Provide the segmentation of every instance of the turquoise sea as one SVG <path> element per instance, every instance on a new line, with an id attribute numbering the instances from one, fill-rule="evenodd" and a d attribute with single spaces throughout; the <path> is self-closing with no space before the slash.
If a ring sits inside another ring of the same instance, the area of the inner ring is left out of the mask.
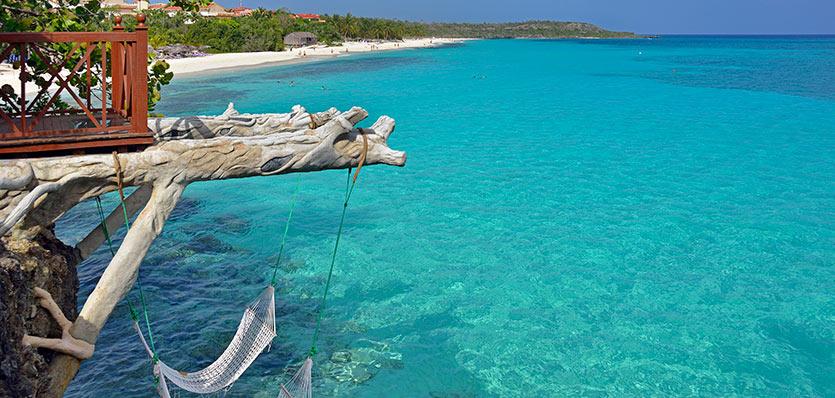
<path id="1" fill-rule="evenodd" d="M 835 37 L 663 37 L 652 40 L 561 41 L 506 40 L 478 41 L 437 49 L 410 50 L 174 79 L 157 111 L 170 115 L 220 114 L 230 100 L 243 112 L 286 112 L 296 103 L 316 111 L 360 105 L 371 113 L 367 126 L 384 113 L 398 120 L 390 145 L 409 154 L 406 168 L 366 167 L 351 203 L 314 370 L 316 397 L 447 397 L 678 396 L 835 397 Z M 192 184 L 145 260 L 140 272 L 162 360 L 180 369 L 198 370 L 217 358 L 232 336 L 243 309 L 268 282 L 297 178 L 292 175 Z M 301 190 L 281 269 L 277 296 L 279 337 L 226 395 L 246 397 L 274 397 L 282 376 L 306 354 L 339 220 L 345 171 L 301 174 Z M 95 357 L 84 363 L 68 397 L 146 397 L 154 395 L 150 365 L 131 327 L 124 302 L 111 317 L 99 340 Z M 97 223 L 94 203 L 81 204 L 57 225 L 59 236 L 73 244 Z M 111 256 L 104 247 L 79 267 L 82 305 Z M 103 201 L 111 209 L 117 202 L 112 194 Z"/>

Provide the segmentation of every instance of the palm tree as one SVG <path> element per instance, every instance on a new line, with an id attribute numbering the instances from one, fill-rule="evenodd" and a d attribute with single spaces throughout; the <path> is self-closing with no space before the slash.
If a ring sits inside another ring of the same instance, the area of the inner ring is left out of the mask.
<path id="1" fill-rule="evenodd" d="M 358 23 L 357 18 L 353 17 L 349 12 L 344 19 L 344 31 L 340 32 L 344 37 L 348 37 L 353 38 L 358 37 L 360 31 Z"/>

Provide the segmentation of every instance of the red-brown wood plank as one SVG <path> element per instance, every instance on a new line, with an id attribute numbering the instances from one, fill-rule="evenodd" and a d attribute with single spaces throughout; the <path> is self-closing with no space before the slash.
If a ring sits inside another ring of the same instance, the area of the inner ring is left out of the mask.
<path id="1" fill-rule="evenodd" d="M 123 138 L 105 139 L 97 137 L 93 140 L 88 140 L 68 142 L 47 143 L 32 145 L 25 145 L 5 147 L 0 146 L 0 155 L 21 154 L 26 155 L 31 154 L 34 158 L 38 153 L 47 152 L 70 150 L 102 148 L 113 148 L 123 146 L 148 146 L 152 145 L 154 141 L 153 137 L 133 137 L 127 136 Z"/>
<path id="2" fill-rule="evenodd" d="M 0 42 L 11 43 L 46 42 L 84 42 L 113 41 L 136 41 L 136 32 L 125 32 L 120 32 L 16 32 L 0 33 Z"/>

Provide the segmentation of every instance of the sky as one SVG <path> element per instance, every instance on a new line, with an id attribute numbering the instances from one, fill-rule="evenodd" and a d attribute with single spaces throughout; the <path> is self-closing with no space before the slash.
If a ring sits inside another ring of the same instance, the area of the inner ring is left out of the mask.
<path id="1" fill-rule="evenodd" d="M 275 0 L 242 0 L 247 7 L 287 8 L 295 12 L 338 14 L 351 13 L 358 16 L 380 17 L 431 22 L 502 22 L 538 19 L 591 22 L 607 29 L 640 33 L 723 34 L 835 34 L 835 0 L 512 0 Z M 239 0 L 215 0 L 228 8 L 239 4 Z"/>

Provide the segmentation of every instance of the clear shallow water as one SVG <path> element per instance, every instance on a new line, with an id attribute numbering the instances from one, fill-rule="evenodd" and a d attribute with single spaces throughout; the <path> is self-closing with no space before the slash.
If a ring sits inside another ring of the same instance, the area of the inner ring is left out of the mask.
<path id="1" fill-rule="evenodd" d="M 649 41 L 480 41 L 449 48 L 357 56 L 339 60 L 175 80 L 157 110 L 170 115 L 219 114 L 230 100 L 245 112 L 284 112 L 297 102 L 312 110 L 360 105 L 371 113 L 367 126 L 382 113 L 395 117 L 399 125 L 389 144 L 410 154 L 407 168 L 366 168 L 351 206 L 315 369 L 318 396 L 402 397 L 729 395 L 762 396 L 835 396 L 835 118 L 835 38 L 766 38 L 673 37 Z M 296 179 L 292 176 L 192 184 L 140 269 L 162 358 L 174 366 L 192 371 L 210 363 L 230 340 L 244 306 L 267 282 Z M 345 172 L 305 174 L 278 291 L 278 339 L 230 391 L 233 396 L 275 397 L 279 374 L 300 361 L 309 347 L 316 305 L 323 285 L 338 218 Z M 149 365 L 130 327 L 124 303 L 103 330 L 95 358 L 85 363 L 68 396 L 152 396 Z M 97 223 L 92 203 L 79 205 L 57 226 L 61 237 L 73 243 Z M 104 248 L 79 267 L 83 298 L 90 292 L 110 255 Z M 354 363 L 333 363 L 328 359 L 339 350 L 352 350 Z M 333 377 L 351 366 L 355 383 Z"/>

